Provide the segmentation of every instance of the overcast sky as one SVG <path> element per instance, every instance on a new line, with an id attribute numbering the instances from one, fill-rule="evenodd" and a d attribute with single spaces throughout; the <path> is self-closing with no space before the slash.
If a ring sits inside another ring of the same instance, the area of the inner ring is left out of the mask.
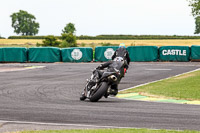
<path id="1" fill-rule="evenodd" d="M 67 23 L 71 22 L 75 24 L 76 30 L 76 35 L 91 35 L 93 36 L 103 34 L 120 34 L 143 35 L 193 35 L 195 27 L 194 19 L 191 13 L 191 7 L 188 6 L 188 0 L 1 0 L 0 5 L 1 5 L 0 12 L 0 36 L 7 37 L 13 35 L 17 35 L 12 31 L 14 30 L 11 26 L 11 20 L 10 16 L 11 14 L 20 10 L 24 10 L 32 14 L 36 17 L 36 22 L 39 22 L 40 26 L 38 35 L 60 35 L 63 29 Z"/>

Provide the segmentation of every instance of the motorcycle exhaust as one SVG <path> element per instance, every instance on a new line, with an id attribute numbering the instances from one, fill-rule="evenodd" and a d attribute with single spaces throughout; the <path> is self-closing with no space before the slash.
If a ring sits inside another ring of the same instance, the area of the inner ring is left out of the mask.
<path id="1" fill-rule="evenodd" d="M 117 77 L 115 75 L 111 75 L 109 78 L 114 81 L 117 81 Z"/>

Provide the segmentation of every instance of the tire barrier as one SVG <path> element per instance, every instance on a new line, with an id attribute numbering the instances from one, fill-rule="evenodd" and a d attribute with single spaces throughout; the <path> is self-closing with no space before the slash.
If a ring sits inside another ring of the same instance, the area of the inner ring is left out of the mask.
<path id="1" fill-rule="evenodd" d="M 184 62 L 188 62 L 190 59 L 190 47 L 188 46 L 163 46 L 159 48 L 159 59 L 162 61 L 175 61 Z"/>
<path id="2" fill-rule="evenodd" d="M 101 47 L 96 47 L 95 50 L 95 61 L 105 62 L 106 61 L 111 60 L 112 55 L 114 54 L 115 50 L 119 48 L 118 46 L 105 46 Z"/>
<path id="3" fill-rule="evenodd" d="M 194 45 L 192 45 L 191 48 L 191 61 L 200 61 L 200 46 Z"/>
<path id="4" fill-rule="evenodd" d="M 0 62 L 18 62 L 22 63 L 27 62 L 27 48 L 20 48 L 16 47 L 18 48 L 12 47 L 7 47 L 5 48 L 0 48 Z"/>
<path id="5" fill-rule="evenodd" d="M 62 61 L 65 62 L 89 62 L 93 61 L 93 50 L 92 48 L 82 47 L 83 48 L 77 47 L 78 48 L 74 47 L 76 48 L 65 48 L 61 49 L 61 53 Z"/>
<path id="6" fill-rule="evenodd" d="M 0 62 L 3 62 L 4 58 L 3 60 L 3 50 L 4 49 L 0 48 Z"/>
<path id="7" fill-rule="evenodd" d="M 127 51 L 128 50 L 131 61 L 136 62 L 145 62 L 154 61 L 158 61 L 158 47 L 156 46 L 129 46 L 131 47 L 127 47 Z"/>
<path id="8" fill-rule="evenodd" d="M 60 48 L 50 47 L 37 47 L 33 48 L 29 48 L 28 57 L 29 61 L 32 62 L 46 62 L 50 63 L 55 62 L 61 62 L 61 55 Z"/>
<path id="9" fill-rule="evenodd" d="M 0 49 L 0 62 L 17 62 L 21 63 L 26 62 L 47 62 L 51 63 L 56 62 L 89 62 L 93 61 L 93 49 L 90 47 L 84 47 L 64 48 L 62 49 L 54 47 L 42 47 L 28 48 L 30 49 L 19 47 L 9 47 L 3 48 L 5 47 L 1 48 Z M 175 61 L 186 62 L 191 60 L 192 61 L 200 61 L 200 46 L 198 45 L 192 45 L 191 48 L 188 46 L 163 46 L 159 48 L 156 46 L 131 46 L 127 47 L 128 53 L 129 51 L 130 58 L 132 62 L 138 62 L 161 61 Z M 94 61 L 98 61 L 103 62 L 110 60 L 115 51 L 118 47 L 118 46 L 105 46 L 101 47 L 96 47 L 95 50 Z"/>

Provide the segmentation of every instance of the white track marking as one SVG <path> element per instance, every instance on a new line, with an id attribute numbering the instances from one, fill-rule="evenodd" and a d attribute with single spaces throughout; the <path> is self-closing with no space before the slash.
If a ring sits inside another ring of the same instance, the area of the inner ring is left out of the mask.
<path id="1" fill-rule="evenodd" d="M 0 120 L 0 123 L 4 123 L 19 124 L 29 124 L 42 125 L 57 126 L 70 126 L 85 127 L 100 128 L 131 128 L 140 129 L 142 128 L 129 127 L 125 127 L 111 126 L 103 126 L 99 125 L 101 126 L 96 125 L 92 125 L 80 124 L 73 124 L 59 123 L 49 123 L 35 122 L 20 121 L 10 121 Z"/>
<path id="2" fill-rule="evenodd" d="M 73 124 L 57 123 L 50 123 L 34 122 L 18 121 L 10 121 L 0 120 L 0 123 L 4 123 L 9 124 L 7 123 L 16 124 L 29 124 L 42 125 L 57 126 L 71 126 L 84 127 L 99 128 L 105 128 L 103 129 L 107 128 L 109 129 L 113 128 L 120 129 L 125 129 L 129 128 L 134 129 L 144 129 L 142 128 L 130 127 L 126 127 L 110 126 L 103 126 L 93 125 L 77 124 Z M 152 128 L 148 128 L 151 130 L 159 130 L 161 129 Z M 177 130 L 180 131 L 184 131 L 182 130 Z M 167 128 L 166 130 L 168 130 Z"/>
<path id="3" fill-rule="evenodd" d="M 22 71 L 27 70 L 40 68 L 44 68 L 46 66 L 25 66 L 22 68 L 8 68 L 10 67 L 6 68 L 5 69 L 4 67 L 2 71 L 0 67 L 0 72 L 9 72 Z"/>

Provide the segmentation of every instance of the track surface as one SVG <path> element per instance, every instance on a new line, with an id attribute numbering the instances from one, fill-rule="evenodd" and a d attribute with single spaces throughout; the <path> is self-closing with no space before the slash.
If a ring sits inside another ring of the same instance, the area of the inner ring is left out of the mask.
<path id="1" fill-rule="evenodd" d="M 144 128 L 165 129 L 171 129 L 182 130 L 186 129 L 193 130 L 200 130 L 200 106 L 192 105 L 175 104 L 150 102 L 134 101 L 125 100 L 113 98 L 103 99 L 96 103 L 92 103 L 87 101 L 79 101 L 80 94 L 86 82 L 86 78 L 89 78 L 91 74 L 91 70 L 99 65 L 101 63 L 60 63 L 56 64 L 27 64 L 32 65 L 47 66 L 44 68 L 12 72 L 0 72 L 0 120 L 7 121 L 37 122 L 46 123 L 72 124 L 71 126 L 80 124 L 89 125 L 94 125 L 97 127 L 105 126 L 122 127 Z M 123 89 L 127 88 L 148 82 L 165 78 L 200 68 L 200 63 L 182 63 L 131 63 L 130 67 L 126 76 L 122 80 L 118 88 Z M 13 65 L 21 66 L 25 64 L 3 64 L 4 67 L 9 67 Z M 1 125 L 0 127 L 0 133 L 1 131 Z"/>

